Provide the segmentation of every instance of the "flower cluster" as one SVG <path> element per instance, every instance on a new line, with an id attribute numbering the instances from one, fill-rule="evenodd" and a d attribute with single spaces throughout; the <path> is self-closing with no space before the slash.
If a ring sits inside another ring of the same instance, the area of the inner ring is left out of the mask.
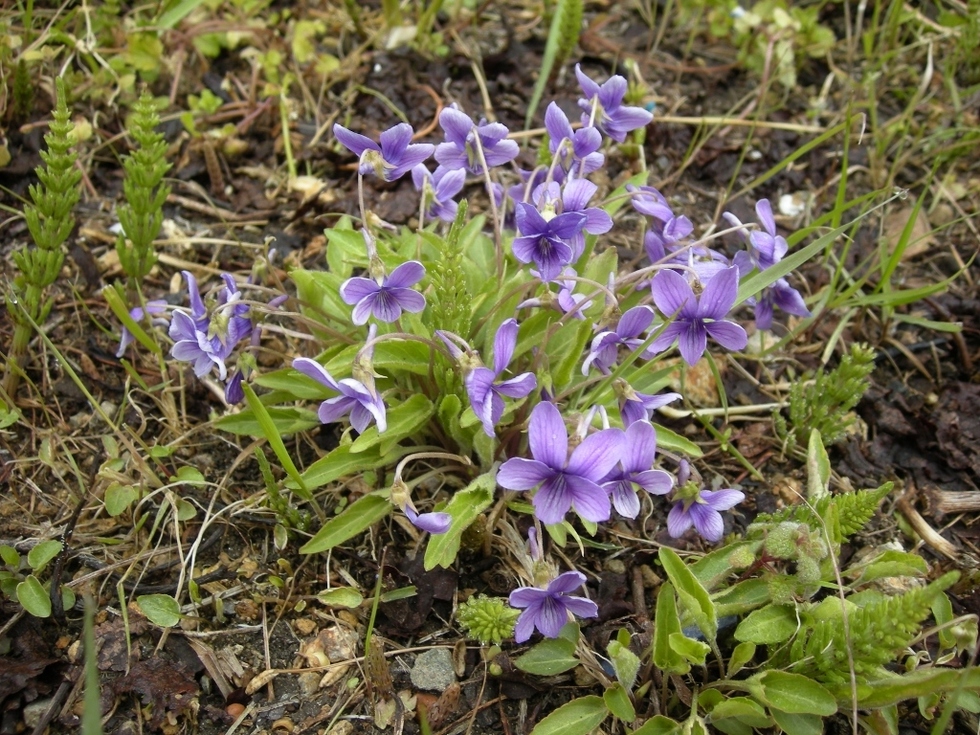
<path id="1" fill-rule="evenodd" d="M 624 195 L 644 222 L 643 245 L 648 262 L 630 273 L 618 272 L 614 253 L 597 254 L 596 239 L 614 228 L 611 201 L 598 202 L 599 186 L 588 178 L 606 164 L 604 146 L 622 141 L 652 120 L 650 111 L 627 104 L 628 82 L 618 75 L 598 84 L 576 66 L 582 116 L 576 126 L 556 102 L 546 108 L 547 147 L 535 168 L 517 168 L 520 149 L 503 123 L 473 119 L 454 104 L 438 115 L 444 139 L 436 143 L 418 142 L 411 126 L 403 122 L 381 133 L 378 141 L 334 125 L 335 139 L 356 156 L 361 207 L 366 175 L 393 182 L 408 174 L 420 196 L 418 233 L 401 233 L 362 210 L 363 258 L 357 241 L 345 274 L 329 273 L 329 293 L 306 288 L 305 301 L 329 313 L 325 325 L 339 338 L 316 357 L 294 357 L 291 367 L 323 391 L 317 413 L 322 424 L 346 422 L 358 437 L 345 430 L 341 449 L 350 456 L 376 451 L 380 478 L 402 440 L 416 440 L 416 458 L 454 457 L 467 466 L 479 461 L 485 476 L 504 490 L 528 495 L 535 525 L 556 533 L 574 512 L 588 531 L 615 516 L 638 519 L 644 504 L 666 501 L 666 529 L 674 539 L 693 531 L 712 544 L 725 536 L 724 512 L 745 498 L 737 489 L 707 490 L 688 461 L 668 451 L 684 444 L 657 440 L 656 412 L 683 396 L 667 391 L 662 362 L 674 350 L 688 366 L 699 362 L 711 342 L 735 352 L 747 346 L 748 332 L 732 318 L 742 278 L 777 266 L 788 250 L 766 200 L 756 206 L 761 229 L 749 229 L 727 214 L 748 248 L 732 258 L 695 234 L 695 224 L 653 186 L 626 186 Z M 191 309 L 175 309 L 170 324 L 174 358 L 192 363 L 198 377 L 214 371 L 225 381 L 236 344 L 257 337 L 250 310 L 230 275 L 205 304 L 191 275 L 186 272 Z M 532 584 L 513 591 L 508 602 L 520 611 L 513 634 L 520 643 L 537 631 L 554 638 L 570 616 L 597 616 L 596 603 L 572 594 L 585 584 L 585 575 L 575 570 L 560 574 L 537 558 Z M 401 480 L 401 459 L 389 487 L 377 490 L 417 528 L 436 535 L 460 527 L 453 504 L 420 514 L 411 493 L 424 478 Z M 809 314 L 801 295 L 782 277 L 746 301 L 755 307 L 756 328 L 771 328 L 775 306 L 796 317 Z M 484 186 L 495 238 L 470 232 L 463 244 L 455 222 L 466 187 Z M 471 615 L 483 638 L 497 641 L 514 616 L 496 611 Z M 159 318 L 164 306 L 151 300 L 134 318 Z M 402 350 L 398 345 L 410 342 L 428 352 Z M 241 371 L 228 382 L 240 391 Z M 532 555 L 542 552 L 532 532 Z"/>

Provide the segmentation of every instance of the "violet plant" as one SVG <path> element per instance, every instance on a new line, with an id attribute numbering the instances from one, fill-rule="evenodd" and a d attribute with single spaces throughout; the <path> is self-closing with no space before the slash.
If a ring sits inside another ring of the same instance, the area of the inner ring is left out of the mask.
<path id="1" fill-rule="evenodd" d="M 835 633 L 809 619 L 799 625 L 791 601 L 809 616 L 818 584 L 834 584 L 831 562 L 843 539 L 866 522 L 883 494 L 866 490 L 842 500 L 828 498 L 826 477 L 813 482 L 813 516 L 768 518 L 741 540 L 731 533 L 744 491 L 724 481 L 710 489 L 693 467 L 703 455 L 697 444 L 659 424 L 657 411 L 684 397 L 668 389 L 671 371 L 696 364 L 708 350 L 741 351 L 748 341 L 741 304 L 754 305 L 757 330 L 775 326 L 774 305 L 795 318 L 807 318 L 807 304 L 791 284 L 792 268 L 821 251 L 837 233 L 820 238 L 790 256 L 767 201 L 758 203 L 761 231 L 728 218 L 749 249 L 733 257 L 695 229 L 640 172 L 601 202 L 590 176 L 604 165 L 603 145 L 618 143 L 651 120 L 648 111 L 625 104 L 626 80 L 615 76 L 599 84 L 575 68 L 582 91 L 582 126 L 575 130 L 556 103 L 547 107 L 544 163 L 529 171 L 513 168 L 520 149 L 503 124 L 474 119 L 455 105 L 441 111 L 442 142 L 419 144 L 405 122 L 372 138 L 335 125 L 336 141 L 358 158 L 360 229 L 346 217 L 327 231 L 327 271 L 291 271 L 303 318 L 313 337 L 309 350 L 279 370 L 234 378 L 249 407 L 215 422 L 222 430 L 255 435 L 256 422 L 289 476 L 284 485 L 306 501 L 323 488 L 340 509 L 299 549 L 304 555 L 329 551 L 396 513 L 425 546 L 424 569 L 454 564 L 468 529 L 480 525 L 485 539 L 511 539 L 525 582 L 510 594 L 507 614 L 499 597 L 467 602 L 464 623 L 482 641 L 500 642 L 510 631 L 519 644 L 539 633 L 546 639 L 514 664 L 528 672 L 555 674 L 581 664 L 605 687 L 606 696 L 576 700 L 577 722 L 601 723 L 609 714 L 632 723 L 639 659 L 625 633 L 607 646 L 612 676 L 579 632 L 599 611 L 584 570 L 559 568 L 544 552 L 603 534 L 600 523 L 659 523 L 677 543 L 716 548 L 697 563 L 685 563 L 667 546 L 658 555 L 668 581 L 658 591 L 652 663 L 670 675 L 684 675 L 714 652 L 726 686 L 709 690 L 691 705 L 691 718 L 724 720 L 725 689 L 746 692 L 756 719 L 785 729 L 794 716 L 806 726 L 846 705 L 851 695 L 828 677 L 834 664 L 816 648 Z M 231 279 L 205 307 L 188 276 L 192 307 L 171 316 L 172 358 L 190 362 L 199 376 L 215 372 L 224 381 L 235 346 L 258 332 Z M 421 196 L 417 229 L 389 227 L 365 208 L 366 176 L 392 182 L 409 173 Z M 747 680 L 732 678 L 780 628 L 779 615 L 794 623 L 783 638 L 820 661 L 797 675 L 767 667 Z M 627 268 L 602 240 L 627 200 L 647 224 L 643 240 L 647 261 Z M 320 425 L 340 427 L 340 444 L 300 471 L 281 437 Z M 744 645 L 724 668 L 717 633 L 725 615 L 744 616 L 735 633 Z M 739 581 L 731 570 L 750 569 L 768 553 L 791 567 L 791 584 L 768 572 Z M 942 584 L 903 605 L 881 603 L 893 617 L 906 607 L 916 616 L 940 598 Z M 532 526 L 530 555 L 513 539 L 517 521 Z M 487 213 L 470 217 L 466 199 L 483 189 Z M 878 655 L 861 670 L 869 683 L 884 675 Z M 354 475 L 369 491 L 339 500 Z M 808 466 L 819 469 L 822 445 L 816 433 Z M 792 706 L 777 694 L 796 685 L 802 694 Z M 664 716 L 664 728 L 642 732 L 680 732 L 681 724 Z M 747 731 L 737 712 L 726 732 Z M 251 384 L 268 391 L 260 400 Z"/>

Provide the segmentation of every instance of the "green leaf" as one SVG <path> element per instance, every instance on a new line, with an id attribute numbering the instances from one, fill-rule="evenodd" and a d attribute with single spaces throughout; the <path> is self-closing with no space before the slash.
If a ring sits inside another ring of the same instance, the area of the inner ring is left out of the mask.
<path id="1" fill-rule="evenodd" d="M 659 425 L 655 425 L 658 448 L 665 451 L 678 452 L 683 454 L 689 457 L 696 458 L 703 456 L 703 451 L 695 444 L 686 438 L 667 428 Z"/>
<path id="2" fill-rule="evenodd" d="M 679 597 L 686 610 L 692 617 L 709 642 L 715 642 L 717 635 L 717 620 L 715 607 L 707 592 L 693 573 L 673 550 L 668 547 L 660 547 L 659 558 L 667 574 L 677 591 Z"/>
<path id="3" fill-rule="evenodd" d="M 325 523 L 321 529 L 299 551 L 303 554 L 311 554 L 326 551 L 352 538 L 387 516 L 393 509 L 391 502 L 386 498 L 376 494 L 370 494 L 362 497 L 346 508 L 338 515 Z"/>
<path id="4" fill-rule="evenodd" d="M 0 557 L 5 565 L 15 571 L 19 569 L 21 560 L 17 551 L 12 547 L 8 545 L 0 545 Z"/>
<path id="5" fill-rule="evenodd" d="M 295 407 L 268 407 L 266 411 L 279 435 L 284 436 L 306 431 L 320 425 L 319 419 L 316 412 L 308 409 Z M 223 431 L 240 436 L 262 436 L 262 427 L 253 410 L 249 408 L 234 414 L 229 414 L 221 417 L 214 422 L 215 427 Z"/>
<path id="6" fill-rule="evenodd" d="M 412 451 L 411 447 L 396 446 L 390 453 L 382 455 L 377 446 L 359 454 L 351 454 L 351 445 L 343 445 L 336 448 L 309 466 L 303 474 L 303 480 L 309 488 L 314 489 L 348 476 L 383 467 L 396 461 L 406 454 Z M 294 487 L 291 483 L 287 482 L 287 487 Z"/>
<path id="7" fill-rule="evenodd" d="M 16 597 L 27 613 L 39 618 L 46 618 L 51 615 L 52 609 L 50 597 L 37 578 L 32 574 L 16 585 Z"/>
<path id="8" fill-rule="evenodd" d="M 62 542 L 51 539 L 42 542 L 33 547 L 28 553 L 27 559 L 29 567 L 36 573 L 42 571 L 44 567 L 60 553 L 63 547 Z"/>
<path id="9" fill-rule="evenodd" d="M 342 607 L 352 609 L 358 608 L 363 602 L 363 596 L 357 589 L 350 587 L 340 587 L 318 593 L 317 598 L 320 603 L 332 607 Z"/>
<path id="10" fill-rule="evenodd" d="M 418 593 L 417 587 L 413 584 L 408 586 L 402 587 L 387 591 L 379 595 L 379 602 L 384 603 L 393 602 L 399 600 L 415 597 Z"/>
<path id="11" fill-rule="evenodd" d="M 496 471 L 482 474 L 475 479 L 464 489 L 455 493 L 443 511 L 452 515 L 451 525 L 445 533 L 431 535 L 425 552 L 424 563 L 425 570 L 429 571 L 438 566 L 445 568 L 450 566 L 455 560 L 460 547 L 462 534 L 485 509 L 491 505 L 496 485 Z"/>
<path id="12" fill-rule="evenodd" d="M 780 643 L 787 640 L 796 633 L 800 625 L 795 608 L 791 605 L 777 605 L 773 604 L 754 611 L 741 621 L 734 634 L 736 640 L 758 644 L 771 644 Z"/>
<path id="13" fill-rule="evenodd" d="M 376 344 L 372 362 L 375 369 L 387 374 L 392 371 L 398 370 L 420 375 L 428 376 L 432 359 L 432 351 L 429 345 L 413 340 L 387 340 Z"/>
<path id="14" fill-rule="evenodd" d="M 9 407 L 6 401 L 0 398 L 0 429 L 4 429 L 12 425 L 18 421 L 20 417 L 20 412 L 16 407 L 12 408 Z"/>
<path id="15" fill-rule="evenodd" d="M 248 403 L 260 425 L 261 435 L 265 437 L 275 453 L 283 468 L 296 484 L 296 493 L 305 500 L 312 500 L 312 493 L 306 485 L 287 450 L 280 434 L 266 408 L 260 401 L 249 384 L 243 382 L 242 386 Z"/>
<path id="16" fill-rule="evenodd" d="M 748 697 L 734 697 L 722 701 L 711 710 L 711 718 L 713 725 L 718 720 L 729 718 L 737 719 L 744 724 L 751 727 L 762 728 L 771 726 L 771 721 L 764 708 L 754 700 Z"/>
<path id="17" fill-rule="evenodd" d="M 371 426 L 352 443 L 350 450 L 353 455 L 359 453 L 380 444 L 382 454 L 387 453 L 395 445 L 404 438 L 418 434 L 435 412 L 435 407 L 425 395 L 417 392 L 404 402 L 387 412 L 387 429 L 380 434 L 376 425 Z"/>
<path id="18" fill-rule="evenodd" d="M 730 559 L 732 554 L 737 551 L 741 552 L 742 548 L 746 546 L 751 546 L 757 549 L 761 548 L 761 542 L 736 542 L 710 552 L 692 564 L 690 568 L 705 588 L 710 590 L 715 588 L 732 575 L 734 570 Z"/>
<path id="19" fill-rule="evenodd" d="M 556 388 L 563 388 L 570 383 L 572 375 L 582 356 L 585 346 L 592 334 L 592 327 L 589 320 L 577 320 L 573 319 L 559 327 L 549 340 L 546 349 L 550 364 L 553 383 Z"/>
<path id="20" fill-rule="evenodd" d="M 131 486 L 125 486 L 114 482 L 105 490 L 104 503 L 107 513 L 112 517 L 117 517 L 128 509 L 130 505 L 139 498 L 139 493 L 137 489 Z"/>
<path id="21" fill-rule="evenodd" d="M 697 666 L 703 666 L 710 651 L 710 646 L 704 642 L 693 639 L 686 636 L 681 632 L 670 633 L 668 640 L 668 644 L 673 651 L 685 660 Z"/>
<path id="22" fill-rule="evenodd" d="M 715 605 L 716 613 L 719 618 L 729 615 L 743 615 L 770 602 L 770 592 L 767 580 L 760 578 L 750 578 L 737 583 L 732 586 L 717 593 L 712 596 Z"/>
<path id="23" fill-rule="evenodd" d="M 792 733 L 792 735 L 821 735 L 825 732 L 823 719 L 819 716 L 811 714 L 795 713 L 788 713 L 771 707 L 770 714 L 778 726 L 786 733 Z"/>
<path id="24" fill-rule="evenodd" d="M 837 712 L 837 703 L 832 693 L 822 685 L 803 675 L 771 670 L 754 676 L 747 680 L 748 691 L 759 701 L 773 708 L 792 714 L 808 714 L 829 716 Z"/>
<path id="25" fill-rule="evenodd" d="M 576 648 L 576 643 L 560 637 L 555 639 L 546 639 L 535 645 L 514 661 L 514 665 L 521 670 L 534 675 L 545 676 L 552 676 L 562 673 L 579 665 L 581 661 L 574 655 Z"/>
<path id="26" fill-rule="evenodd" d="M 603 700 L 608 710 L 616 717 L 625 722 L 633 722 L 636 718 L 635 709 L 631 700 L 628 692 L 621 683 L 617 683 L 610 688 L 605 690 L 603 694 Z"/>
<path id="27" fill-rule="evenodd" d="M 639 657 L 629 649 L 629 635 L 627 631 L 621 629 L 620 633 L 625 633 L 625 642 L 618 640 L 612 640 L 608 645 L 607 650 L 619 683 L 628 691 L 632 690 L 641 664 Z"/>
<path id="28" fill-rule="evenodd" d="M 735 647 L 728 661 L 727 674 L 727 678 L 732 678 L 748 663 L 753 659 L 756 651 L 756 644 L 749 642 L 742 642 Z"/>
<path id="29" fill-rule="evenodd" d="M 66 584 L 62 584 L 60 587 L 60 591 L 62 602 L 62 609 L 66 611 L 72 610 L 77 600 L 74 590 Z"/>
<path id="30" fill-rule="evenodd" d="M 290 279 L 296 284 L 298 297 L 303 306 L 302 313 L 319 323 L 340 331 L 347 325 L 346 330 L 350 332 L 350 321 L 351 307 L 343 302 L 339 295 L 340 288 L 345 278 L 334 272 L 308 271 L 301 269 L 294 269 L 290 274 Z M 328 338 L 332 336 L 330 332 L 315 330 L 317 334 Z"/>
<path id="31" fill-rule="evenodd" d="M 980 666 L 966 669 L 930 668 L 919 669 L 907 674 L 868 681 L 859 696 L 859 706 L 864 709 L 877 709 L 938 692 L 947 692 L 959 689 L 966 691 L 980 691 Z M 841 686 L 836 694 L 842 703 L 850 702 L 850 688 Z"/>
<path id="32" fill-rule="evenodd" d="M 675 594 L 672 584 L 666 581 L 658 590 L 657 597 L 652 646 L 652 657 L 654 665 L 658 668 L 668 673 L 685 674 L 691 669 L 690 664 L 671 647 L 670 640 L 672 635 L 681 633 L 681 628 L 676 606 Z"/>
<path id="33" fill-rule="evenodd" d="M 201 486 L 207 483 L 202 473 L 194 467 L 185 465 L 179 468 L 175 476 L 172 481 L 195 486 Z"/>
<path id="34" fill-rule="evenodd" d="M 162 29 L 172 29 L 184 18 L 201 5 L 203 0 L 177 0 L 177 2 L 168 3 L 167 8 L 160 16 L 155 24 Z"/>
<path id="35" fill-rule="evenodd" d="M 141 611 L 150 622 L 161 627 L 168 628 L 176 626 L 181 620 L 180 606 L 176 599 L 170 595 L 164 594 L 151 594 L 138 596 L 136 602 Z"/>
<path id="36" fill-rule="evenodd" d="M 366 268 L 369 264 L 366 252 L 364 236 L 359 230 L 352 230 L 350 220 L 345 217 L 334 227 L 326 229 L 324 233 L 327 239 L 326 258 L 329 271 L 337 275 L 341 280 L 345 280 L 353 274 L 354 268 Z"/>
<path id="37" fill-rule="evenodd" d="M 606 719 L 609 713 L 602 698 L 594 695 L 590 695 L 573 700 L 553 711 L 536 725 L 530 735 L 588 735 Z"/>
<path id="38" fill-rule="evenodd" d="M 638 729 L 632 731 L 629 735 L 681 735 L 682 731 L 682 725 L 673 720 L 662 715 L 656 715 Z"/>
<path id="39" fill-rule="evenodd" d="M 927 575 L 929 570 L 927 562 L 919 555 L 896 550 L 888 550 L 868 561 L 850 568 L 844 574 L 855 579 L 855 584 L 864 584 L 879 578 L 904 576 L 915 577 L 923 577 Z"/>

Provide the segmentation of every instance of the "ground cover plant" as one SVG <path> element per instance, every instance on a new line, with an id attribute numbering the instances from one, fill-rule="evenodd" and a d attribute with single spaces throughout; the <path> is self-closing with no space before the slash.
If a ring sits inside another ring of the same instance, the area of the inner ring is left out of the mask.
<path id="1" fill-rule="evenodd" d="M 4 10 L 2 121 L 7 125 L 5 297 L 2 441 L 0 689 L 4 731 L 639 733 L 976 732 L 978 725 L 977 375 L 976 82 L 967 64 L 977 20 L 956 3 L 912 11 L 899 4 L 625 4 L 596 9 L 575 1 L 524 3 L 437 3 L 281 7 L 261 2 L 177 2 L 150 6 Z"/>

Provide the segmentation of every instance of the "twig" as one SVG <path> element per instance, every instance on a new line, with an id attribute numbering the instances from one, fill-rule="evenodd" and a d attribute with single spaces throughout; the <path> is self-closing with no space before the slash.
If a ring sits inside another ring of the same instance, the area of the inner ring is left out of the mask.
<path id="1" fill-rule="evenodd" d="M 918 512 L 909 500 L 915 495 L 915 486 L 909 481 L 907 485 L 908 489 L 905 494 L 900 497 L 896 503 L 896 507 L 905 517 L 924 542 L 934 550 L 942 554 L 951 560 L 956 561 L 959 557 L 959 553 L 955 546 L 939 534 Z"/>

